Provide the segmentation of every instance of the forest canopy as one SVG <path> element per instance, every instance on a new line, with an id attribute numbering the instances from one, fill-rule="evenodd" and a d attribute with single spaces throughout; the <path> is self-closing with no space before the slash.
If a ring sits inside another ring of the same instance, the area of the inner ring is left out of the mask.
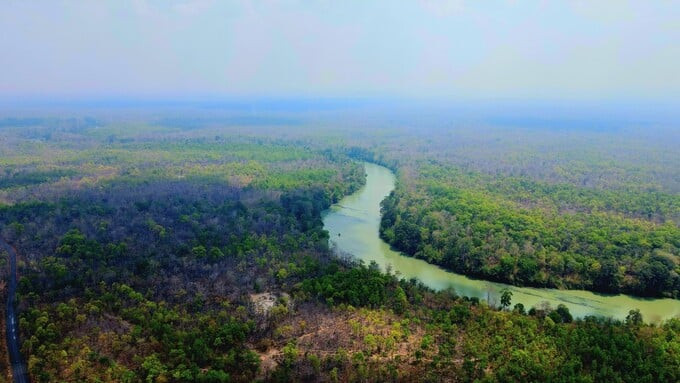
<path id="1" fill-rule="evenodd" d="M 219 126 L 174 119 L 169 122 L 39 118 L 0 126 L 0 223 L 2 238 L 16 248 L 20 259 L 19 304 L 22 349 L 32 381 L 102 382 L 391 381 L 438 381 L 442 376 L 454 381 L 611 381 L 634 382 L 677 381 L 680 377 L 680 327 L 676 318 L 653 326 L 633 309 L 624 321 L 596 317 L 574 318 L 565 305 L 524 307 L 505 291 L 498 306 L 448 290 L 436 292 L 418 282 L 334 254 L 321 220 L 323 211 L 364 184 L 363 159 L 383 164 L 398 172 L 398 187 L 382 204 L 381 236 L 406 253 L 463 273 L 516 284 L 678 297 L 678 193 L 672 176 L 675 163 L 662 148 L 638 163 L 620 161 L 603 138 L 591 137 L 600 148 L 556 144 L 564 133 L 535 132 L 518 139 L 497 128 L 480 135 L 461 128 L 427 131 L 376 128 L 369 134 L 359 127 L 327 125 L 323 131 L 300 126 Z M 615 145 L 633 151 L 633 143 L 622 138 Z"/>

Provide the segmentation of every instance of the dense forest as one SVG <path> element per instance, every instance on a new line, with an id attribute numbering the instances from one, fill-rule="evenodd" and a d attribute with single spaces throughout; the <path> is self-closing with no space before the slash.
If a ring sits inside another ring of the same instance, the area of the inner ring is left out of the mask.
<path id="1" fill-rule="evenodd" d="M 381 232 L 384 239 L 401 251 L 463 274 L 519 285 L 584 289 L 608 293 L 622 292 L 642 296 L 680 297 L 680 190 L 674 170 L 680 168 L 680 158 L 670 142 L 677 142 L 677 133 L 667 130 L 668 137 L 654 130 L 646 131 L 575 132 L 511 129 L 491 128 L 476 137 L 463 128 L 427 133 L 435 139 L 412 138 L 408 146 L 404 145 L 407 134 L 370 146 L 359 147 L 354 151 L 364 158 L 375 159 L 399 171 L 399 184 L 396 191 L 384 202 Z"/>
<path id="2" fill-rule="evenodd" d="M 382 236 L 405 252 L 465 273 L 520 284 L 677 296 L 680 286 L 678 274 L 678 195 L 672 180 L 661 182 L 672 169 L 662 166 L 643 186 L 627 169 L 628 163 L 610 164 L 611 177 L 593 177 L 604 159 L 580 168 L 581 155 L 567 156 L 553 173 L 531 172 L 524 159 L 544 152 L 519 145 L 514 156 L 498 156 L 499 162 L 461 162 L 441 131 L 431 142 L 405 130 L 377 130 L 370 136 L 355 128 L 326 126 L 324 132 L 298 127 L 220 127 L 214 122 L 188 126 L 180 121 L 99 121 L 90 118 L 17 120 L 0 123 L 0 231 L 3 239 L 15 246 L 20 260 L 19 303 L 22 350 L 33 382 L 187 382 L 307 381 L 654 382 L 680 380 L 680 318 L 652 326 L 633 309 L 624 322 L 599 317 L 573 318 L 566 307 L 512 305 L 512 294 L 505 291 L 499 307 L 448 290 L 436 292 L 417 282 L 332 254 L 321 220 L 322 211 L 362 185 L 365 173 L 357 160 L 370 159 L 398 170 L 399 186 L 383 205 Z M 652 158 L 642 166 L 672 165 L 679 159 Z"/>
<path id="3" fill-rule="evenodd" d="M 192 0 L 0 1 L 0 373 L 0 383 L 362 383 L 377 382 L 478 383 L 680 383 L 680 1 L 535 1 L 408 0 L 404 1 Z"/>

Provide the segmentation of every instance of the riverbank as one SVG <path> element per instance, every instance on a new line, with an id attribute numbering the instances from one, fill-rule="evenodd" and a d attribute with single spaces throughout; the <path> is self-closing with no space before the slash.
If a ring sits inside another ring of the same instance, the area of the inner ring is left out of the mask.
<path id="1" fill-rule="evenodd" d="M 462 275 L 450 272 L 421 260 L 406 256 L 393 250 L 379 237 L 380 213 L 380 203 L 395 187 L 395 174 L 385 167 L 370 163 L 364 163 L 367 177 L 365 186 L 356 192 L 344 198 L 328 210 L 323 218 L 325 228 L 329 231 L 331 243 L 341 252 L 348 253 L 365 262 L 375 261 L 383 270 L 389 268 L 405 279 L 416 278 L 435 290 L 454 289 L 457 294 L 487 300 L 491 304 L 497 305 L 500 301 L 500 291 L 506 288 L 513 292 L 512 304 L 521 303 L 528 308 L 547 302 L 555 308 L 558 304 L 565 304 L 576 318 L 591 315 L 608 317 L 623 320 L 630 310 L 638 308 L 647 322 L 659 322 L 680 315 L 680 300 L 668 299 L 648 299 L 622 295 L 605 295 L 583 290 L 560 290 L 554 289 L 521 287 L 482 280 L 472 279 Z"/>

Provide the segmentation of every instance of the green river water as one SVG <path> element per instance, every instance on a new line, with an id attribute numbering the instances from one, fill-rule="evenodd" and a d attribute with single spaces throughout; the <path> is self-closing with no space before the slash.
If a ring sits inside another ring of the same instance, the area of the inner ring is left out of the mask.
<path id="1" fill-rule="evenodd" d="M 368 263 L 373 260 L 384 270 L 388 265 L 404 279 L 416 278 L 428 286 L 438 290 L 452 287 L 457 294 L 487 300 L 492 304 L 497 304 L 501 290 L 507 287 L 513 292 L 512 304 L 522 303 L 527 309 L 547 300 L 554 308 L 561 303 L 566 305 L 574 316 L 598 315 L 624 319 L 630 309 L 640 309 L 645 321 L 658 322 L 676 316 L 680 316 L 680 300 L 668 299 L 648 299 L 622 295 L 604 295 L 582 290 L 566 290 L 520 287 L 482 280 L 472 279 L 462 275 L 450 272 L 421 260 L 406 256 L 394 250 L 379 237 L 380 211 L 380 203 L 395 187 L 395 176 L 389 169 L 372 163 L 365 163 L 366 185 L 353 194 L 346 197 L 329 209 L 323 216 L 324 227 L 329 231 L 331 244 L 341 252 L 350 254 Z"/>

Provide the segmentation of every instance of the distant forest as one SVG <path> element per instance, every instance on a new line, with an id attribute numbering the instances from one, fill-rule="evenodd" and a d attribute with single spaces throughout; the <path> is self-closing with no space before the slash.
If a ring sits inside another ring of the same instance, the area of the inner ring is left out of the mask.
<path id="1" fill-rule="evenodd" d="M 323 210 L 364 185 L 363 159 L 383 164 L 398 173 L 398 187 L 384 202 L 381 235 L 398 250 L 460 273 L 520 285 L 560 287 L 678 298 L 680 294 L 680 163 L 678 133 L 670 129 L 609 129 L 588 131 L 546 127 L 514 128 L 483 124 L 453 125 L 412 116 L 398 124 L 386 117 L 356 116 L 329 110 L 303 116 L 283 112 L 261 117 L 245 115 L 203 117 L 194 110 L 183 116 L 157 111 L 132 116 L 102 113 L 89 117 L 7 118 L 0 122 L 0 237 L 15 247 L 19 256 L 19 304 L 22 351 L 34 382 L 203 382 L 304 381 L 655 382 L 680 380 L 680 318 L 651 326 L 633 309 L 624 321 L 595 317 L 573 318 L 565 306 L 522 307 L 507 292 L 497 308 L 450 290 L 435 292 L 418 282 L 334 255 L 321 220 Z"/>
<path id="2" fill-rule="evenodd" d="M 680 164 L 677 148 L 678 133 L 669 130 L 665 136 L 655 131 L 579 131 L 489 128 L 473 131 L 461 129 L 408 138 L 397 138 L 391 143 L 369 148 L 371 155 L 399 171 L 399 187 L 383 204 L 382 236 L 390 243 L 406 253 L 464 274 L 520 285 L 591 290 L 608 293 L 625 293 L 643 296 L 680 297 L 680 187 L 677 174 Z"/>

